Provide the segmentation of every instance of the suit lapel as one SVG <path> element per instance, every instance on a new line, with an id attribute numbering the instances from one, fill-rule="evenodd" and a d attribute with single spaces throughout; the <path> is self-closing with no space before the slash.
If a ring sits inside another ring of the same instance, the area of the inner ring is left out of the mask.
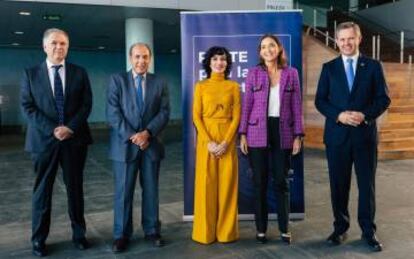
<path id="1" fill-rule="evenodd" d="M 50 105 L 53 109 L 55 112 L 55 106 L 56 108 L 55 101 L 55 100 L 52 89 L 52 84 L 51 84 L 49 76 L 46 62 L 45 62 L 41 65 L 40 74 L 41 72 L 40 83 L 40 87 L 44 88 L 42 92 L 44 92 L 46 95 Z M 56 115 L 57 117 L 57 112 Z"/>
<path id="2" fill-rule="evenodd" d="M 69 63 L 65 62 L 65 80 L 64 85 L 65 83 L 64 98 L 64 103 L 66 108 L 67 100 L 69 99 L 71 91 L 71 87 L 73 83 L 73 81 L 74 73 L 73 68 Z"/>
<path id="3" fill-rule="evenodd" d="M 132 107 L 133 105 L 133 110 L 138 110 L 137 98 L 137 94 L 134 80 L 132 70 L 131 70 L 126 74 L 127 76 L 127 86 L 126 84 L 128 95 L 132 99 L 131 101 Z M 140 111 L 137 112 L 140 113 Z"/>
<path id="4" fill-rule="evenodd" d="M 151 99 L 153 94 L 154 89 L 153 85 L 154 79 L 152 74 L 148 73 L 147 73 L 146 77 L 145 88 L 144 105 L 143 114 L 144 114 L 148 107 L 149 103 L 151 103 Z"/>
<path id="5" fill-rule="evenodd" d="M 284 94 L 287 83 L 288 72 L 286 68 L 285 68 L 283 69 L 282 69 L 280 77 L 280 85 L 279 92 L 280 100 L 280 104 L 282 104 L 284 98 Z"/>
<path id="6" fill-rule="evenodd" d="M 337 72 L 333 74 L 338 75 L 338 82 L 340 82 L 340 86 L 344 92 L 348 95 L 350 94 L 345 69 L 342 58 L 340 55 L 335 61 L 335 72 Z"/>
<path id="7" fill-rule="evenodd" d="M 352 89 L 351 94 L 355 92 L 357 87 L 359 87 L 359 86 L 358 82 L 361 80 L 361 76 L 365 74 L 366 65 L 365 58 L 361 55 L 360 55 L 357 62 L 356 72 L 354 80 Z"/>

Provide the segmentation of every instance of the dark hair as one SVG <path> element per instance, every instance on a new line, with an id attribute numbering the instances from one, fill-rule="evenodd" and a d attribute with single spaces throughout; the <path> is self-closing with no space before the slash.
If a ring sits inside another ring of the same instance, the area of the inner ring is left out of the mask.
<path id="1" fill-rule="evenodd" d="M 281 42 L 275 35 L 271 34 L 265 34 L 260 38 L 258 47 L 259 63 L 258 65 L 263 66 L 261 67 L 266 68 L 265 62 L 264 61 L 260 55 L 261 48 L 261 44 L 264 39 L 269 38 L 273 39 L 276 43 L 277 44 L 280 51 L 278 56 L 277 59 L 277 64 L 278 68 L 282 68 L 287 66 L 288 59 L 287 61 L 287 59 L 285 50 Z"/>
<path id="2" fill-rule="evenodd" d="M 207 50 L 204 56 L 204 58 L 202 62 L 202 65 L 207 74 L 207 78 L 210 78 L 211 74 L 212 71 L 210 67 L 211 59 L 216 55 L 225 55 L 227 63 L 226 70 L 225 68 L 224 75 L 227 80 L 232 67 L 232 61 L 231 56 L 229 52 L 226 48 L 219 46 L 213 46 Z"/>

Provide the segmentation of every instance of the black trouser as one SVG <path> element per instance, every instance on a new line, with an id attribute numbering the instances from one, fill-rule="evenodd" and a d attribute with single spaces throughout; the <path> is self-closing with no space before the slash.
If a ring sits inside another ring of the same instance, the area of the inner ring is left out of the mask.
<path id="1" fill-rule="evenodd" d="M 37 242 L 44 243 L 49 233 L 53 187 L 59 163 L 63 172 L 63 179 L 66 187 L 68 202 L 68 210 L 73 232 L 72 239 L 76 240 L 84 238 L 86 230 L 84 215 L 83 182 L 83 173 L 87 152 L 87 146 L 74 145 L 66 142 L 57 144 L 45 152 L 39 153 L 32 153 L 32 157 L 34 165 L 34 169 L 36 176 L 32 199 L 32 242 Z"/>
<path id="2" fill-rule="evenodd" d="M 348 207 L 350 187 L 351 183 L 352 165 L 354 165 L 359 193 L 358 200 L 358 221 L 364 236 L 370 237 L 376 232 L 376 226 L 374 222 L 375 216 L 375 177 L 377 161 L 377 145 L 374 143 L 368 143 L 361 145 L 354 145 L 349 137 L 341 146 L 327 146 L 326 151 L 328 163 L 331 193 L 331 199 L 334 218 L 334 231 L 339 234 L 346 232 L 349 227 L 349 214 Z"/>
<path id="3" fill-rule="evenodd" d="M 279 228 L 280 232 L 284 233 L 288 232 L 289 215 L 290 207 L 290 199 L 288 173 L 289 167 L 291 150 L 287 150 L 281 149 L 279 129 L 279 118 L 269 117 L 268 122 L 268 137 L 269 147 L 261 148 L 255 148 L 249 147 L 249 157 L 251 166 L 253 171 L 253 175 L 255 190 L 255 219 L 257 231 L 260 233 L 265 233 L 267 229 L 268 219 L 267 193 L 268 179 L 268 172 L 270 171 L 272 175 L 274 184 L 274 189 L 276 196 L 278 220 Z"/>

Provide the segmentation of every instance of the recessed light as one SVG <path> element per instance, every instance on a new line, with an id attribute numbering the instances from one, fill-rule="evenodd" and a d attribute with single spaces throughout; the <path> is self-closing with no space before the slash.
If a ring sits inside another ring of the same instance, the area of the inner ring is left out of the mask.
<path id="1" fill-rule="evenodd" d="M 173 48 L 175 49 L 171 49 L 170 52 L 173 53 L 177 53 L 177 49 Z"/>
<path id="2" fill-rule="evenodd" d="M 15 43 L 11 43 L 12 46 L 20 46 L 20 43 L 19 43 L 13 42 Z"/>
<path id="3" fill-rule="evenodd" d="M 22 31 L 14 31 L 14 34 L 18 35 L 22 35 L 25 33 Z"/>
<path id="4" fill-rule="evenodd" d="M 98 49 L 101 50 L 105 49 L 105 46 L 98 46 Z"/>
<path id="5" fill-rule="evenodd" d="M 29 16 L 32 14 L 30 12 L 26 11 L 20 11 L 19 14 L 23 16 Z"/>

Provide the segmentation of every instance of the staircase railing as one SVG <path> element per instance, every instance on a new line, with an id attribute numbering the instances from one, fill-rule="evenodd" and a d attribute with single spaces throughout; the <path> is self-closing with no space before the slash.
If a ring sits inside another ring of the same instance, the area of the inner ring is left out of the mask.
<path id="1" fill-rule="evenodd" d="M 304 19 L 305 24 L 309 26 L 311 34 L 331 48 L 336 49 L 335 38 L 336 27 L 340 22 L 349 21 L 353 21 L 357 23 L 361 26 L 362 33 L 364 38 L 361 45 L 361 50 L 364 54 L 373 56 L 372 58 L 382 61 L 387 61 L 405 63 L 411 63 L 414 52 L 414 47 L 406 47 L 414 45 L 414 31 L 407 30 L 403 31 L 391 31 L 379 24 L 369 20 L 354 12 L 342 10 L 336 6 L 329 9 L 315 7 L 311 7 L 299 3 L 302 1 L 296 2 L 296 8 L 303 9 L 304 17 L 312 17 L 311 22 L 307 19 Z M 383 4 L 386 2 L 397 2 L 394 0 L 389 1 L 364 1 L 368 4 Z M 320 22 L 321 19 L 327 21 L 321 25 Z"/>

